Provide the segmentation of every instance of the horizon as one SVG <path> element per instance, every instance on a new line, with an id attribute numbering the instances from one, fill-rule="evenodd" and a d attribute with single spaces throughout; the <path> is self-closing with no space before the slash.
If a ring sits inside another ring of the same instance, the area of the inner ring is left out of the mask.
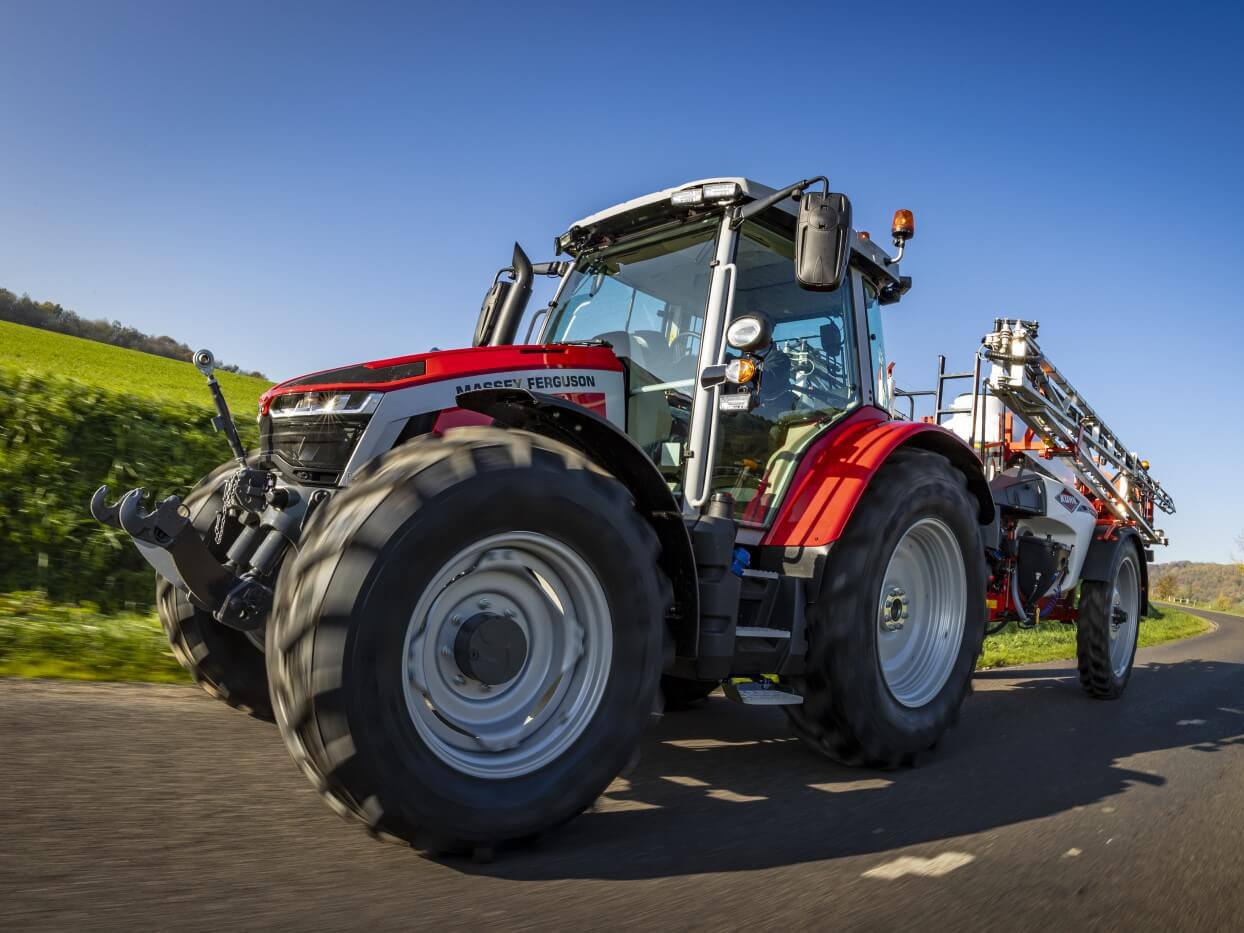
<path id="1" fill-rule="evenodd" d="M 1040 320 L 1043 349 L 1133 448 L 1149 459 L 1180 511 L 1160 522 L 1173 542 L 1155 561 L 1230 562 L 1244 524 L 1244 498 L 1229 481 L 1244 452 L 1238 421 L 1244 395 L 1227 353 L 1244 343 L 1231 272 L 1244 258 L 1228 224 L 1244 190 L 1236 165 L 1244 124 L 1235 63 L 1244 47 L 1237 8 L 1171 19 L 1165 8 L 1133 4 L 1006 11 L 984 5 L 905 13 L 833 10 L 831 34 L 858 40 L 793 47 L 794 25 L 827 19 L 823 6 L 788 15 L 793 29 L 723 31 L 753 8 L 728 3 L 709 18 L 649 5 L 568 17 L 532 7 L 504 30 L 485 27 L 488 6 L 430 10 L 372 4 L 358 17 L 327 7 L 45 4 L 0 10 L 8 53 L 0 65 L 0 103 L 26 143 L 0 151 L 0 196 L 9 220 L 0 230 L 0 287 L 188 344 L 279 380 L 322 368 L 469 343 L 480 299 L 517 239 L 536 261 L 552 258 L 551 238 L 576 219 L 623 200 L 701 177 L 740 174 L 774 186 L 822 172 L 853 200 L 856 225 L 883 243 L 893 209 L 912 208 L 918 228 L 902 265 L 915 287 L 883 317 L 900 387 L 930 386 L 939 352 L 961 370 L 996 315 Z M 665 36 L 668 55 L 629 55 Z"/>

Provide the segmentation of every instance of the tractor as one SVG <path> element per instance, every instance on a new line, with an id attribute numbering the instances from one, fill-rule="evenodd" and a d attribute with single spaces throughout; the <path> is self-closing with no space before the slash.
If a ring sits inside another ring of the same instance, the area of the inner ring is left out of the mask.
<path id="1" fill-rule="evenodd" d="M 378 835 L 437 852 L 484 851 L 537 836 L 586 810 L 633 758 L 652 715 L 696 704 L 718 688 L 740 704 L 779 706 L 806 745 L 839 762 L 879 769 L 906 765 L 935 745 L 959 716 L 988 625 L 1058 611 L 1092 633 L 1085 686 L 1097 696 L 1117 696 L 1126 682 L 1147 593 L 1145 534 L 1128 510 L 1152 505 L 1152 487 L 1104 492 L 1041 470 L 1039 427 L 1024 448 L 1002 437 L 998 395 L 974 387 L 963 404 L 932 416 L 903 418 L 885 352 L 880 311 L 910 290 L 898 264 L 915 224 L 909 211 L 895 213 L 892 255 L 852 227 L 851 202 L 818 176 L 776 190 L 739 177 L 697 181 L 628 201 L 580 220 L 555 239 L 555 259 L 534 264 L 518 245 L 484 297 L 471 347 L 395 357 L 301 376 L 270 388 L 259 400 L 260 449 L 245 451 L 214 377 L 211 353 L 196 353 L 234 456 L 182 499 L 172 495 L 147 510 L 141 488 L 110 505 L 105 487 L 91 501 L 95 517 L 128 533 L 156 570 L 158 610 L 178 658 L 211 694 L 277 724 L 291 755 L 332 808 Z M 994 366 L 1030 379 L 1024 358 L 998 338 Z M 557 280 L 548 307 L 525 314 L 537 275 Z M 1007 324 L 1021 351 L 1036 331 Z"/>

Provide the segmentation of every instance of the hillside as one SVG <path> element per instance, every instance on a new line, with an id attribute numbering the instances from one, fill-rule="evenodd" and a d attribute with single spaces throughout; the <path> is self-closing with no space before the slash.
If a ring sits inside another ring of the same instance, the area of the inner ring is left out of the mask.
<path id="1" fill-rule="evenodd" d="M 190 364 L 142 352 L 21 325 L 0 321 L 0 364 L 41 376 L 70 377 L 109 391 L 163 403 L 183 403 L 210 408 L 211 400 L 202 375 Z M 266 380 L 221 371 L 217 376 L 230 406 L 240 421 L 253 420 L 258 396 L 271 385 Z"/>
<path id="2" fill-rule="evenodd" d="M 1150 569 L 1151 594 L 1156 598 L 1171 598 L 1188 599 L 1195 603 L 1214 606 L 1223 610 L 1244 608 L 1244 573 L 1238 565 L 1179 561 L 1153 565 Z"/>

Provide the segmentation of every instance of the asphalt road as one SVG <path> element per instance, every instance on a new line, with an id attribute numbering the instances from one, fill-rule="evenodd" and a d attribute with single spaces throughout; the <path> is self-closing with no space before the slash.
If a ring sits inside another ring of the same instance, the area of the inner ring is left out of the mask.
<path id="1" fill-rule="evenodd" d="M 1221 626 L 1209 635 L 1143 652 L 1125 699 L 1105 704 L 1082 696 L 1069 664 L 979 674 L 960 726 L 921 767 L 896 773 L 854 771 L 826 763 L 790 739 L 779 711 L 738 707 L 716 696 L 698 711 L 667 716 L 650 731 L 639 767 L 586 814 L 539 847 L 488 863 L 430 860 L 408 850 L 372 841 L 323 807 L 288 758 L 274 730 L 184 687 L 0 682 L 0 929 L 451 929 L 493 926 L 554 929 L 787 927 L 829 929 L 1244 929 L 1244 619 L 1204 612 Z"/>

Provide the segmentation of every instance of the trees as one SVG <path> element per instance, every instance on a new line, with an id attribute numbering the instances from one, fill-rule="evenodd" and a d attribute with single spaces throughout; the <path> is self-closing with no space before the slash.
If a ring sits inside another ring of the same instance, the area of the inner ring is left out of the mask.
<path id="1" fill-rule="evenodd" d="M 1154 595 L 1158 600 L 1168 601 L 1174 598 L 1177 593 L 1177 585 L 1174 576 L 1164 575 L 1156 581 L 1154 588 Z"/>

